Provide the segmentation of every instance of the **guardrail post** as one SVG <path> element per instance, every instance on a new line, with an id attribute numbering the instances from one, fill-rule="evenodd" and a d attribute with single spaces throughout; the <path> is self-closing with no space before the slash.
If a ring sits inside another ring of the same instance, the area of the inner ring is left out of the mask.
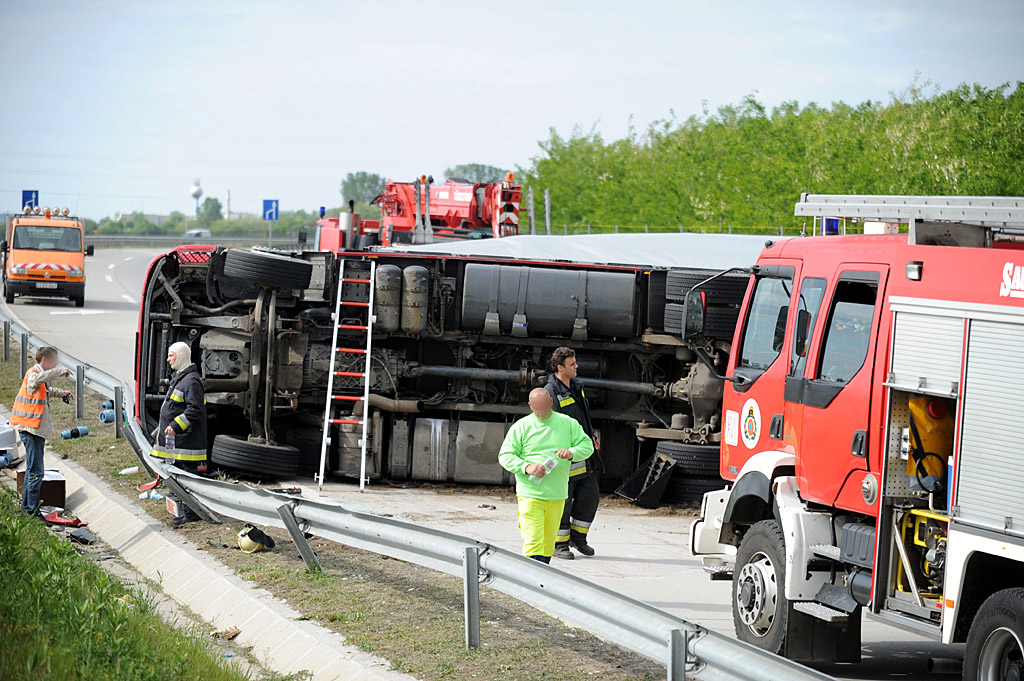
<path id="1" fill-rule="evenodd" d="M 28 345 L 28 334 L 23 332 L 20 336 L 20 351 L 21 375 L 23 378 L 28 369 L 28 354 L 29 350 Z"/>
<path id="2" fill-rule="evenodd" d="M 675 629 L 670 631 L 668 645 L 669 650 L 668 671 L 668 681 L 686 681 L 686 672 L 688 653 L 687 647 L 688 641 L 687 631 L 681 629 Z"/>
<path id="3" fill-rule="evenodd" d="M 480 648 L 480 615 L 479 592 L 479 554 L 476 547 L 466 547 L 464 555 L 464 605 L 465 627 L 465 640 L 467 649 Z"/>
<path id="4" fill-rule="evenodd" d="M 3 334 L 4 338 L 3 343 L 3 361 L 7 362 L 10 358 L 10 345 L 11 323 L 8 319 L 3 322 Z"/>
<path id="5" fill-rule="evenodd" d="M 115 425 L 115 438 L 120 440 L 123 436 L 123 423 L 124 413 L 122 387 L 114 386 L 114 397 L 113 401 L 115 413 L 114 421 Z"/>
<path id="6" fill-rule="evenodd" d="M 297 548 L 309 572 L 322 572 L 322 567 L 315 553 L 309 545 L 292 512 L 291 506 L 287 504 L 283 504 L 276 509 Z"/>
<path id="7" fill-rule="evenodd" d="M 84 381 L 85 367 L 81 365 L 76 365 L 76 385 L 75 389 L 76 415 L 76 419 L 80 420 L 84 418 Z"/>
<path id="8" fill-rule="evenodd" d="M 197 515 L 219 525 L 222 521 L 176 480 L 172 477 L 167 477 L 162 480 L 164 485 L 187 506 L 193 510 Z"/>

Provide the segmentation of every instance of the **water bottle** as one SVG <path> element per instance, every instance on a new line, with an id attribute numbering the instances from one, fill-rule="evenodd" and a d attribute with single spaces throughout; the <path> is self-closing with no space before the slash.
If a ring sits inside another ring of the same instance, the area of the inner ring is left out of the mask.
<path id="1" fill-rule="evenodd" d="M 557 458 L 553 455 L 549 455 L 546 460 L 542 464 L 546 470 L 546 474 L 549 474 L 556 466 L 558 462 Z M 532 474 L 528 477 L 534 482 L 536 482 L 542 479 Z"/>
<path id="2" fill-rule="evenodd" d="M 172 432 L 171 434 L 165 434 L 165 444 L 168 449 L 175 449 L 175 436 Z"/>

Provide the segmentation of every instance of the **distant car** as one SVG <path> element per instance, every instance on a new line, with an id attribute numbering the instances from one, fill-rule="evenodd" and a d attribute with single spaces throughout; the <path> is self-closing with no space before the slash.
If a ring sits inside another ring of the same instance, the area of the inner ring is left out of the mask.
<path id="1" fill-rule="evenodd" d="M 183 239 L 185 240 L 201 238 L 211 238 L 212 236 L 210 229 L 192 229 L 187 231 L 183 235 Z"/>

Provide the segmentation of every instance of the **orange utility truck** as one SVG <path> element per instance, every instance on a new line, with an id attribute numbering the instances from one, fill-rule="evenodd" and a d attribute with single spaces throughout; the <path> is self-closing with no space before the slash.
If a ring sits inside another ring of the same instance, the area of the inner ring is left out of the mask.
<path id="1" fill-rule="evenodd" d="M 34 297 L 58 297 L 72 299 L 77 307 L 83 307 L 85 300 L 85 275 L 84 256 L 93 254 L 93 246 L 84 247 L 82 221 L 69 215 L 69 209 L 52 209 L 26 206 L 24 213 L 8 217 L 5 239 L 0 244 L 3 261 L 3 294 L 7 304 L 13 304 L 15 296 Z"/>

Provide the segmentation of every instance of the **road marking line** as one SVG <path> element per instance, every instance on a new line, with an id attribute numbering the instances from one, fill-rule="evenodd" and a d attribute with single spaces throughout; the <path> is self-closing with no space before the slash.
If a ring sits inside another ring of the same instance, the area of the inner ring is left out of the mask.
<path id="1" fill-rule="evenodd" d="M 133 256 L 129 256 L 124 258 L 124 262 L 127 262 L 133 260 L 134 258 Z"/>
<path id="2" fill-rule="evenodd" d="M 108 283 L 112 283 L 113 280 L 111 275 L 106 275 L 105 278 Z"/>
<path id="3" fill-rule="evenodd" d="M 132 297 L 127 294 L 122 294 L 122 298 L 133 304 L 137 303 L 136 302 Z"/>
<path id="4" fill-rule="evenodd" d="M 110 270 L 114 269 L 115 265 L 115 263 L 112 263 L 108 265 L 108 270 Z"/>
<path id="5" fill-rule="evenodd" d="M 111 313 L 114 311 L 108 310 L 85 310 L 77 311 L 69 310 L 67 311 L 49 311 L 49 315 L 97 315 Z"/>

